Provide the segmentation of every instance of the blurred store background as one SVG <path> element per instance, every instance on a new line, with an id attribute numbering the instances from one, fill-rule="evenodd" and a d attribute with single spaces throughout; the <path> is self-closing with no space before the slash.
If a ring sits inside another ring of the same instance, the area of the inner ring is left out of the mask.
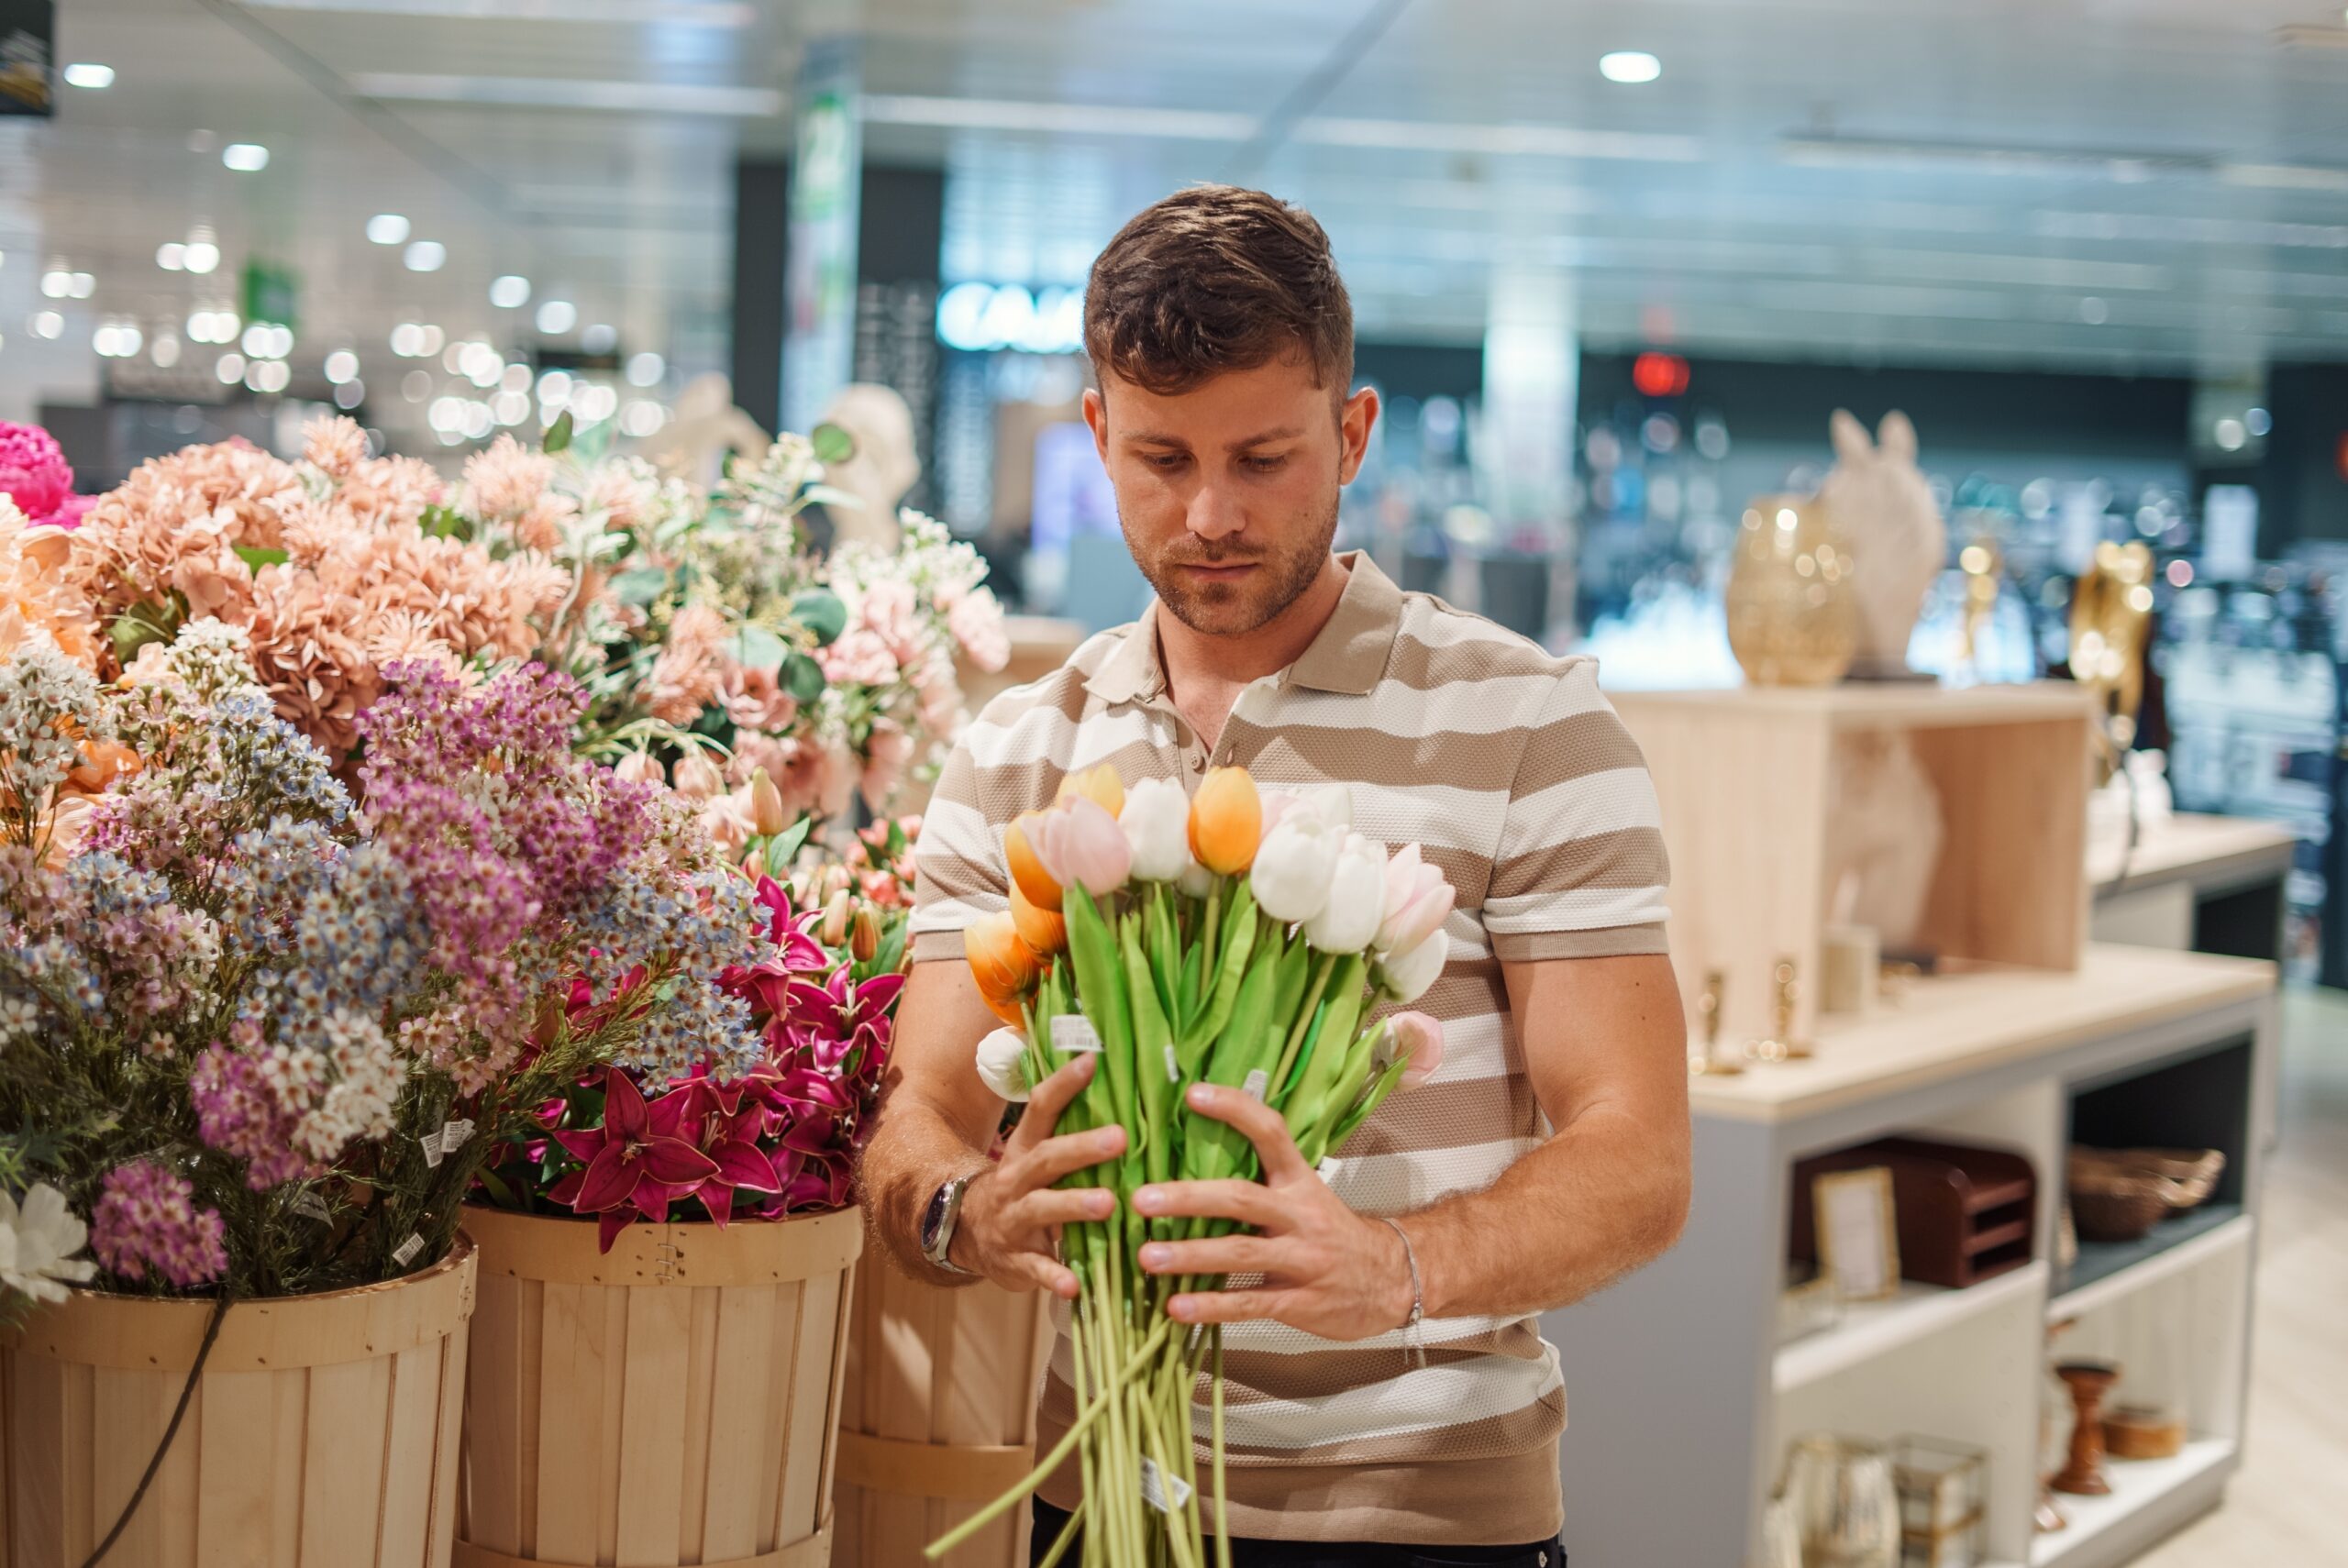
<path id="1" fill-rule="evenodd" d="M 318 407 L 353 412 L 385 447 L 456 464 L 503 429 L 530 435 L 564 412 L 652 450 L 687 448 L 735 405 L 763 428 L 807 426 L 851 381 L 901 393 L 920 471 L 907 498 L 980 545 L 1012 602 L 1097 627 L 1128 618 L 1143 598 L 1079 413 L 1080 288 L 1096 249 L 1135 208 L 1194 179 L 1254 182 L 1311 206 L 1332 234 L 1358 311 L 1359 371 L 1389 410 L 1343 527 L 1394 572 L 1557 646 L 1596 646 L 1614 687 L 1733 680 L 1720 608 L 1729 541 L 1750 496 L 1814 484 L 1831 462 L 1829 414 L 1909 414 L 1950 540 L 1946 576 L 1910 651 L 1916 667 L 1970 680 L 2028 679 L 2064 664 L 2072 582 L 2099 542 L 2142 540 L 2154 552 L 2157 641 L 2146 743 L 2165 745 L 2178 807 L 2275 817 L 2300 834 L 2290 954 L 2298 971 L 2348 984 L 2348 854 L 2341 735 L 2348 698 L 2348 16 L 2329 0 L 0 0 L 0 416 L 47 425 L 92 491 L 154 453 L 232 434 L 282 449 Z"/>

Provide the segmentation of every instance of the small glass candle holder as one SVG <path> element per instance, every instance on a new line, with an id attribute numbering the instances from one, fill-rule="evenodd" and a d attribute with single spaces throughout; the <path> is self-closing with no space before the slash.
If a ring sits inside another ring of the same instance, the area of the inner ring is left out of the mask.
<path id="1" fill-rule="evenodd" d="M 1972 1568 L 1983 1560 L 1986 1544 L 1988 1454 L 1981 1449 L 1913 1435 L 1899 1438 L 1892 1450 L 1894 1477 L 1900 1499 L 1903 1568 Z"/>

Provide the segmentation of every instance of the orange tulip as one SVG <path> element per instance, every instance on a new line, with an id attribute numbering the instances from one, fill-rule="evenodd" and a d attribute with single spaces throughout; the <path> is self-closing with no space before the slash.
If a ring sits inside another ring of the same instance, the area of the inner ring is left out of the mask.
<path id="1" fill-rule="evenodd" d="M 1202 864 L 1220 875 L 1235 875 L 1249 869 L 1262 835 L 1262 802 L 1254 782 L 1244 767 L 1213 768 L 1202 780 L 1191 802 L 1189 834 L 1192 853 Z"/>
<path id="2" fill-rule="evenodd" d="M 1012 914 L 1006 911 L 980 918 L 965 928 L 965 953 L 981 993 L 991 1001 L 1014 1004 L 1036 978 L 1037 958 L 1018 934 Z"/>
<path id="3" fill-rule="evenodd" d="M 1062 889 L 1045 868 L 1033 847 L 1024 826 L 1043 812 L 1023 813 L 1005 832 L 1005 855 L 1010 875 L 1036 909 L 1058 912 L 1062 907 Z"/>
<path id="4" fill-rule="evenodd" d="M 1002 1000 L 985 996 L 982 990 L 982 999 L 989 1009 L 996 1017 L 1010 1027 L 1024 1031 L 1027 1028 L 1027 1021 L 1020 1003 L 1014 1000 Z"/>
<path id="5" fill-rule="evenodd" d="M 1010 889 L 1011 913 L 1018 933 L 1026 945 L 1039 955 L 1048 955 L 1064 950 L 1067 944 L 1066 919 L 1059 913 L 1039 908 L 1028 899 L 1020 884 L 1014 879 Z"/>
<path id="6" fill-rule="evenodd" d="M 1121 779 L 1113 765 L 1104 763 L 1091 769 L 1064 776 L 1054 800 L 1057 805 L 1078 794 L 1088 797 L 1102 806 L 1113 818 L 1122 815 L 1124 795 Z"/>

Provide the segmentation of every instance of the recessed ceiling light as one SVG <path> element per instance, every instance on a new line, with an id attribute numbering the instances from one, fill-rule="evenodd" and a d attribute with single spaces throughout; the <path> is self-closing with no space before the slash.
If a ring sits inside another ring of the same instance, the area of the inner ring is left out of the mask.
<path id="1" fill-rule="evenodd" d="M 538 331 L 550 335 L 559 335 L 569 332 L 576 325 L 578 314 L 576 307 L 570 302 L 557 299 L 544 302 L 537 312 L 536 320 Z"/>
<path id="2" fill-rule="evenodd" d="M 1654 82 L 1661 75 L 1661 62 L 1655 54 L 1638 50 L 1619 50 L 1604 54 L 1598 64 L 1602 76 L 1612 82 L 1634 84 Z"/>
<path id="3" fill-rule="evenodd" d="M 110 86 L 116 77 L 114 68 L 101 63 L 90 62 L 74 62 L 65 66 L 61 73 L 67 83 L 77 88 L 94 90 L 102 90 Z"/>
<path id="4" fill-rule="evenodd" d="M 264 170 L 270 161 L 269 149 L 263 145 L 239 142 L 229 144 L 222 149 L 222 162 L 229 170 L 243 172 L 256 172 Z"/>
<path id="5" fill-rule="evenodd" d="M 156 255 L 156 263 L 161 270 L 176 271 L 185 271 L 187 247 L 182 242 L 166 242 L 159 246 Z"/>
<path id="6" fill-rule="evenodd" d="M 221 259 L 219 246 L 210 237 L 208 230 L 198 230 L 183 248 L 183 264 L 186 271 L 198 275 L 207 275 L 216 270 Z"/>
<path id="7" fill-rule="evenodd" d="M 581 336 L 581 346 L 583 351 L 593 354 L 609 353 L 617 347 L 618 334 L 616 327 L 607 323 L 596 323 L 584 327 Z"/>
<path id="8" fill-rule="evenodd" d="M 409 220 L 401 214 L 378 214 L 370 219 L 366 226 L 366 237 L 375 244 L 387 246 L 399 244 L 406 239 L 410 231 Z"/>
<path id="9" fill-rule="evenodd" d="M 325 374 L 330 382 L 338 385 L 355 379 L 360 371 L 360 362 L 356 354 L 347 349 L 338 349 L 327 356 L 324 364 Z"/>
<path id="10" fill-rule="evenodd" d="M 440 242 L 430 240 L 417 240 L 408 245 L 404 257 L 405 267 L 412 271 L 422 272 L 437 271 L 445 264 L 447 248 Z"/>
<path id="11" fill-rule="evenodd" d="M 517 308 L 527 303 L 531 293 L 531 284 L 527 278 L 518 275 L 502 275 L 492 282 L 489 291 L 489 298 L 493 306 L 500 308 Z"/>

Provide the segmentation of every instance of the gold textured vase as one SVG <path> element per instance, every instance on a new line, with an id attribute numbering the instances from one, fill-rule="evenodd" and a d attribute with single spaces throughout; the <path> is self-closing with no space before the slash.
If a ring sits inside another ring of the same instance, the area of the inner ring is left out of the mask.
<path id="1" fill-rule="evenodd" d="M 1751 682 L 1762 686 L 1811 686 L 1831 684 L 1843 677 L 1855 655 L 1860 619 L 1852 574 L 1853 558 L 1835 530 L 1829 510 L 1814 497 L 1762 496 L 1748 504 L 1733 547 L 1734 554 L 1725 601 L 1731 650 Z"/>

